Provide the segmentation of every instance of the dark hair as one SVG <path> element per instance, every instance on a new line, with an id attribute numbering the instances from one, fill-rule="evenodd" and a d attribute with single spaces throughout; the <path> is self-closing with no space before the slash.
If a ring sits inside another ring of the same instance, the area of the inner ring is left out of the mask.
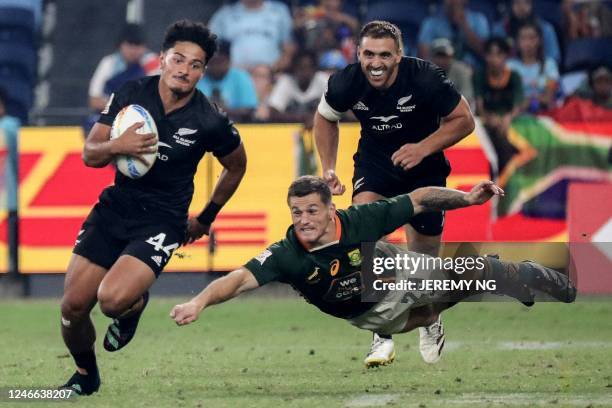
<path id="1" fill-rule="evenodd" d="M 398 26 L 394 24 L 387 21 L 377 20 L 369 22 L 363 26 L 360 32 L 359 37 L 359 42 L 365 37 L 369 37 L 377 39 L 384 38 L 391 38 L 395 41 L 396 45 L 399 49 L 403 49 L 402 33 Z"/>
<path id="2" fill-rule="evenodd" d="M 516 42 L 518 58 L 522 60 L 522 56 L 521 54 L 520 47 L 518 47 L 518 37 L 521 30 L 528 28 L 532 28 L 537 34 L 539 38 L 539 43 L 536 57 L 540 65 L 540 75 L 544 70 L 545 58 L 544 54 L 543 45 L 543 34 L 541 29 L 538 23 L 533 20 L 529 20 L 519 26 L 517 32 L 515 40 Z"/>
<path id="3" fill-rule="evenodd" d="M 231 47 L 231 43 L 227 40 L 223 39 L 219 39 L 217 42 L 217 49 L 216 51 L 217 55 L 221 55 L 229 57 L 230 55 Z"/>
<path id="4" fill-rule="evenodd" d="M 322 178 L 314 176 L 306 175 L 307 176 L 302 176 L 295 180 L 290 186 L 288 190 L 287 200 L 288 204 L 291 197 L 303 197 L 313 193 L 319 194 L 321 200 L 325 205 L 329 205 L 331 202 L 331 192 L 326 182 Z"/>
<path id="5" fill-rule="evenodd" d="M 506 39 L 502 37 L 491 37 L 485 42 L 484 47 L 484 52 L 489 53 L 493 47 L 498 47 L 504 54 L 509 55 L 511 51 L 511 47 Z"/>
<path id="6" fill-rule="evenodd" d="M 205 60 L 206 64 L 214 54 L 216 50 L 216 42 L 217 36 L 213 33 L 202 23 L 189 20 L 180 20 L 173 23 L 167 28 L 162 45 L 162 51 L 166 51 L 174 46 L 176 42 L 184 41 L 189 42 L 193 42 L 202 48 L 206 55 Z"/>
<path id="7" fill-rule="evenodd" d="M 5 105 L 6 105 L 8 97 L 8 93 L 7 92 L 4 88 L 0 86 L 0 104 Z"/>
<path id="8" fill-rule="evenodd" d="M 303 50 L 305 51 L 300 51 L 295 57 L 294 55 L 291 65 L 291 72 L 295 73 L 297 67 L 299 62 L 305 58 L 311 60 L 315 69 L 317 69 L 319 64 L 319 58 L 316 52 L 308 50 Z"/>
<path id="9" fill-rule="evenodd" d="M 137 24 L 127 23 L 121 30 L 118 37 L 117 42 L 117 46 L 118 46 L 125 42 L 130 44 L 139 45 L 144 45 L 146 41 L 144 32 L 141 26 Z"/>

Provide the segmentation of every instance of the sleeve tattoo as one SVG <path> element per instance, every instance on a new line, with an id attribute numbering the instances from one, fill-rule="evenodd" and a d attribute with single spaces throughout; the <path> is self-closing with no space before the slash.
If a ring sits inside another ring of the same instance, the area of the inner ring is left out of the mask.
<path id="1" fill-rule="evenodd" d="M 466 193 L 456 190 L 442 188 L 430 187 L 428 191 L 421 197 L 420 204 L 424 211 L 434 211 L 451 210 L 468 206 L 471 204 L 465 199 Z"/>

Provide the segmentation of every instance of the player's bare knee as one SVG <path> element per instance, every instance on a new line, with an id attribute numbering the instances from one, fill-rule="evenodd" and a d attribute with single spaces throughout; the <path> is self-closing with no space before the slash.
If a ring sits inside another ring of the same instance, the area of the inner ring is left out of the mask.
<path id="1" fill-rule="evenodd" d="M 123 313 L 125 308 L 122 303 L 116 299 L 110 298 L 103 299 L 99 299 L 100 308 L 104 315 L 111 318 L 115 318 L 119 317 Z"/>
<path id="2" fill-rule="evenodd" d="M 85 319 L 89 315 L 90 311 L 90 307 L 88 303 L 81 299 L 73 297 L 67 297 L 65 296 L 62 300 L 61 305 L 61 309 L 62 323 L 65 327 L 69 327 Z"/>

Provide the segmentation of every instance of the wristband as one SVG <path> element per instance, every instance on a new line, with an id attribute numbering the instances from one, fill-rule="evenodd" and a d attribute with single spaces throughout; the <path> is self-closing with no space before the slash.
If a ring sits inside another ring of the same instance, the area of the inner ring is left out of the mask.
<path id="1" fill-rule="evenodd" d="M 203 225 L 211 225 L 215 219 L 220 210 L 221 210 L 222 206 L 212 201 L 210 201 L 203 211 L 195 218 Z"/>

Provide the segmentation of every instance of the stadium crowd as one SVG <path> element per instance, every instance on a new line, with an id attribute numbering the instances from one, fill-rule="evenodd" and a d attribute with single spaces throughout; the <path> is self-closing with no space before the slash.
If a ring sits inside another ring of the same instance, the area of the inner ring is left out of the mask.
<path id="1" fill-rule="evenodd" d="M 490 114 L 502 96 L 513 100 L 512 109 L 500 109 L 511 113 L 542 113 L 558 107 L 574 97 L 590 100 L 593 104 L 609 109 L 612 104 L 610 64 L 610 39 L 612 35 L 612 2 L 608 0 L 429 0 L 425 1 L 353 0 L 240 0 L 223 2 L 206 23 L 220 37 L 219 52 L 209 65 L 207 75 L 197 87 L 239 122 L 303 122 L 308 129 L 317 102 L 325 88 L 325 83 L 330 74 L 355 61 L 355 39 L 362 23 L 376 19 L 388 20 L 403 29 L 404 53 L 431 60 L 444 69 L 474 110 L 490 124 Z M 33 104 L 32 90 L 36 83 L 36 57 L 37 39 L 40 34 L 44 1 L 0 0 L 0 85 L 7 95 L 7 112 L 27 123 L 29 110 Z M 103 57 L 92 74 L 89 90 L 89 106 L 93 114 L 85 122 L 91 124 L 113 90 L 127 80 L 159 72 L 153 51 L 147 49 L 143 27 L 127 23 L 116 40 L 117 52 Z M 503 53 L 503 71 L 493 73 L 489 53 Z M 515 86 L 516 74 L 521 81 L 521 87 Z"/>

